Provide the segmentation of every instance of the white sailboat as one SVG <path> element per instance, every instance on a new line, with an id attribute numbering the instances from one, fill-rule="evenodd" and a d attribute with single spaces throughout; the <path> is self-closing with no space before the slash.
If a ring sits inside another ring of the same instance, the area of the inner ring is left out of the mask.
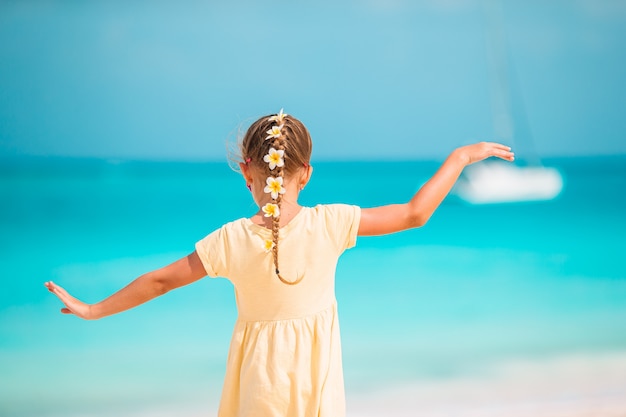
<path id="1" fill-rule="evenodd" d="M 529 201 L 551 200 L 558 196 L 563 188 L 563 179 L 561 173 L 555 168 L 540 166 L 528 166 L 522 167 L 499 162 L 480 162 L 465 169 L 464 176 L 455 187 L 455 193 L 467 202 L 474 204 L 484 204 Z"/>
<path id="2" fill-rule="evenodd" d="M 509 65 L 501 7 L 499 0 L 483 0 L 487 23 L 489 46 L 489 65 L 491 72 L 491 95 L 494 129 L 497 140 L 513 145 L 517 162 L 513 164 L 492 160 L 480 162 L 466 168 L 462 177 L 455 187 L 454 193 L 467 202 L 474 204 L 482 204 L 550 200 L 556 198 L 563 190 L 563 176 L 556 168 L 543 166 L 535 152 L 531 134 L 527 121 L 521 95 L 517 94 L 513 66 Z"/>

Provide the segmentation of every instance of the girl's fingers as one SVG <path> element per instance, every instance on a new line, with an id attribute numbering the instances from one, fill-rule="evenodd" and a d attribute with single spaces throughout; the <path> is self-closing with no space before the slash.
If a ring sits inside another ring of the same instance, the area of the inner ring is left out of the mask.
<path id="1" fill-rule="evenodd" d="M 490 149 L 489 150 L 490 156 L 493 156 L 510 161 L 514 161 L 514 153 L 510 151 L 512 147 L 498 143 L 488 142 L 487 144 Z"/>
<path id="2" fill-rule="evenodd" d="M 495 142 L 483 142 L 481 143 L 489 148 L 491 148 L 500 149 L 510 151 L 511 149 L 511 147 L 510 146 Z"/>
<path id="3" fill-rule="evenodd" d="M 514 161 L 514 154 L 509 146 L 494 142 L 481 142 L 466 147 L 469 164 L 484 160 L 490 157 L 495 157 L 509 161 Z"/>
<path id="4" fill-rule="evenodd" d="M 514 158 L 514 153 L 507 150 L 498 150 L 495 154 L 495 156 L 497 156 L 501 158 L 509 160 L 513 160 Z"/>
<path id="5" fill-rule="evenodd" d="M 493 146 L 499 149 L 506 150 L 506 151 L 510 151 L 512 147 L 498 143 L 492 143 Z"/>
<path id="6" fill-rule="evenodd" d="M 63 293 L 59 290 L 59 287 L 53 286 L 51 287 L 49 287 L 49 291 L 51 292 L 58 297 L 62 301 L 64 301 L 65 297 Z"/>
<path id="7" fill-rule="evenodd" d="M 63 288 L 55 284 L 51 281 L 44 283 L 48 290 L 58 297 L 60 301 L 65 305 L 60 311 L 64 314 L 72 314 L 82 318 L 87 318 L 89 314 L 89 306 L 77 299 L 72 296 Z"/>
<path id="8" fill-rule="evenodd" d="M 56 295 L 63 301 L 70 299 L 71 297 L 63 288 L 57 285 L 52 282 L 47 282 L 46 285 L 50 291 Z"/>
<path id="9" fill-rule="evenodd" d="M 66 306 L 61 311 L 62 313 L 67 314 L 73 314 L 73 312 L 67 307 L 69 302 L 73 299 L 63 288 L 55 284 L 51 281 L 45 283 L 45 285 L 49 291 L 56 295 Z"/>

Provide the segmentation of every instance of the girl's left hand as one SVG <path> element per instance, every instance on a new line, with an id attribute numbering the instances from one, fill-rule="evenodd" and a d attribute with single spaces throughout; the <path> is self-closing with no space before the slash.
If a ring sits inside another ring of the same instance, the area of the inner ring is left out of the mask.
<path id="1" fill-rule="evenodd" d="M 490 157 L 496 157 L 508 161 L 514 161 L 514 154 L 511 150 L 511 147 L 497 143 L 491 142 L 481 142 L 475 144 L 464 146 L 456 150 L 461 153 L 461 154 L 467 166 L 468 165 L 481 161 Z"/>
<path id="2" fill-rule="evenodd" d="M 87 320 L 92 319 L 91 314 L 91 306 L 79 300 L 72 296 L 64 289 L 51 281 L 44 283 L 48 290 L 57 296 L 66 307 L 61 309 L 61 312 L 65 314 L 73 314 L 79 317 Z"/>

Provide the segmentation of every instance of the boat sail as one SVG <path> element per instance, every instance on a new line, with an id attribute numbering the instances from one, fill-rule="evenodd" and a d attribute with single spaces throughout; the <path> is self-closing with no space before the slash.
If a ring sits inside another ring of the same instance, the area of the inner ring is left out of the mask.
<path id="1" fill-rule="evenodd" d="M 472 204 L 485 204 L 511 202 L 550 200 L 557 197 L 563 189 L 563 176 L 556 168 L 543 166 L 535 150 L 521 95 L 517 88 L 516 78 L 507 51 L 501 6 L 498 0 L 483 0 L 483 4 L 487 23 L 487 38 L 489 42 L 488 52 L 490 75 L 490 85 L 494 131 L 497 140 L 512 145 L 516 154 L 516 160 L 514 164 L 491 160 L 477 163 L 466 168 L 462 177 L 455 187 L 454 193 L 464 200 Z"/>

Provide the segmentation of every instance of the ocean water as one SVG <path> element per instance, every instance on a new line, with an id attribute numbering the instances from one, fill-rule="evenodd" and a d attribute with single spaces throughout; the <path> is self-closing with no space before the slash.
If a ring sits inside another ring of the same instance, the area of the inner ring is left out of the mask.
<path id="1" fill-rule="evenodd" d="M 548 392 L 561 403 L 587 397 L 590 410 L 626 403 L 626 215 L 626 156 L 560 159 L 546 162 L 560 169 L 566 181 L 563 193 L 554 201 L 471 206 L 450 195 L 425 227 L 388 236 L 360 238 L 356 248 L 346 251 L 338 267 L 337 282 L 349 415 L 367 415 L 384 406 L 389 416 L 412 415 L 418 408 L 424 415 L 460 415 L 463 407 L 476 410 L 478 396 L 490 404 L 514 401 L 518 411 L 545 399 Z M 231 285 L 224 279 L 205 279 L 125 313 L 90 323 L 57 313 L 61 304 L 42 287 L 45 281 L 53 279 L 80 298 L 92 303 L 114 292 L 140 274 L 173 261 L 193 251 L 195 242 L 228 220 L 251 215 L 256 209 L 242 179 L 224 163 L 129 162 L 82 159 L 11 159 L 0 163 L 0 416 L 215 415 L 232 327 L 237 315 Z M 315 164 L 313 179 L 300 198 L 303 205 L 342 202 L 367 206 L 406 201 L 439 166 L 435 162 L 403 161 L 399 162 L 322 162 Z M 446 414 L 451 404 L 451 394 L 460 407 Z"/>

